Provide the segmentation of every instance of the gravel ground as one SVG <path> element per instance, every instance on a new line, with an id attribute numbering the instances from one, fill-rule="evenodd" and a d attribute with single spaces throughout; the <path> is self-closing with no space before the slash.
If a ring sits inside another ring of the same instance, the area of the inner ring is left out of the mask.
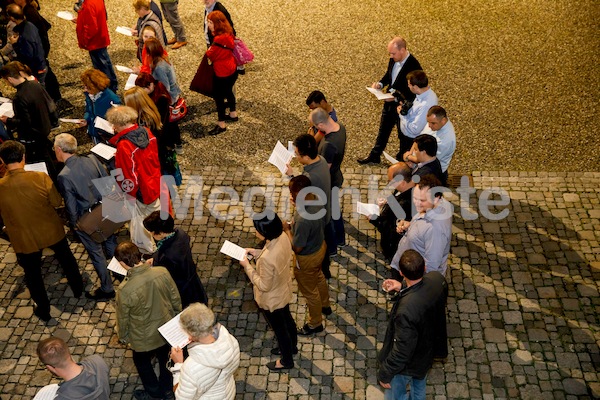
<path id="1" fill-rule="evenodd" d="M 440 2 L 366 0 L 361 2 L 343 0 L 322 2 L 270 0 L 225 0 L 238 32 L 257 56 L 236 86 L 241 120 L 217 137 L 204 137 L 202 133 L 216 122 L 216 110 L 212 100 L 187 90 L 205 48 L 202 29 L 203 3 L 197 0 L 180 0 L 180 13 L 187 29 L 189 46 L 169 52 L 190 108 L 190 114 L 181 125 L 188 144 L 180 161 L 184 168 L 196 165 L 263 165 L 277 140 L 289 141 L 307 129 L 305 98 L 310 91 L 320 88 L 334 105 L 349 134 L 345 167 L 357 167 L 356 159 L 367 154 L 375 140 L 382 106 L 363 88 L 383 75 L 387 62 L 386 44 L 394 35 L 402 35 L 408 40 L 409 49 L 420 61 L 457 130 L 458 146 L 450 171 L 456 173 L 467 173 L 477 170 L 598 171 L 600 166 L 600 141 L 595 117 L 598 113 L 599 84 L 598 27 L 600 8 L 597 1 L 579 0 L 482 2 L 473 0 L 448 0 Z M 78 107 L 72 117 L 82 117 L 84 102 L 79 81 L 80 72 L 91 65 L 87 53 L 78 48 L 73 24 L 55 17 L 57 10 L 72 10 L 73 0 L 41 0 L 43 13 L 52 24 L 50 60 L 63 87 L 63 95 Z M 133 39 L 113 32 L 118 25 L 132 26 L 136 19 L 131 3 L 125 0 L 108 0 L 108 10 L 112 44 L 108 49 L 114 64 L 133 66 L 136 62 Z M 393 155 L 399 146 L 393 133 L 388 149 Z M 128 76 L 117 71 L 122 88 Z M 202 134 L 197 140 L 189 136 L 193 131 Z M 169 26 L 165 26 L 168 36 L 173 36 Z"/>

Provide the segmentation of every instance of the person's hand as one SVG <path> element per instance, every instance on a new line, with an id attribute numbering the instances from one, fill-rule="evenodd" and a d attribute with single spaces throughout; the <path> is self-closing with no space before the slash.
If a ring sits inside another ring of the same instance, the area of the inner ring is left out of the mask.
<path id="1" fill-rule="evenodd" d="M 393 291 L 397 291 L 401 290 L 402 286 L 401 282 L 398 281 L 393 279 L 386 279 L 382 284 L 382 289 L 387 292 Z"/>
<path id="2" fill-rule="evenodd" d="M 78 125 L 79 127 L 83 127 L 87 126 L 87 121 L 85 119 L 81 119 Z"/>
<path id="3" fill-rule="evenodd" d="M 397 221 L 396 230 L 396 232 L 400 234 L 404 232 L 409 228 L 410 224 L 410 222 L 403 220 L 399 220 L 401 221 Z"/>
<path id="4" fill-rule="evenodd" d="M 387 389 L 391 389 L 391 384 L 389 383 L 384 383 L 380 381 L 379 380 L 379 384 L 384 388 Z"/>
<path id="5" fill-rule="evenodd" d="M 131 28 L 132 35 L 134 36 L 138 36 L 139 34 L 138 30 L 135 28 Z"/>
<path id="6" fill-rule="evenodd" d="M 401 101 L 397 104 L 399 104 L 397 107 L 397 112 L 400 116 L 401 114 L 401 113 L 403 102 Z"/>
<path id="7" fill-rule="evenodd" d="M 140 73 L 140 69 L 141 69 L 139 66 L 135 66 L 131 68 L 133 72 L 131 73 L 138 74 Z"/>
<path id="8" fill-rule="evenodd" d="M 77 24 L 77 16 L 75 16 L 71 21 L 72 23 Z"/>
<path id="9" fill-rule="evenodd" d="M 241 266 L 245 268 L 249 267 L 250 263 L 247 257 L 248 252 L 246 251 L 243 256 L 242 260 L 239 261 Z"/>
<path id="10" fill-rule="evenodd" d="M 286 231 L 286 232 L 291 230 L 292 226 L 290 222 L 288 221 L 283 221 L 283 230 Z"/>
<path id="11" fill-rule="evenodd" d="M 150 258 L 148 259 L 144 262 L 148 265 L 152 266 L 153 264 L 153 258 Z"/>
<path id="12" fill-rule="evenodd" d="M 290 176 L 294 175 L 294 172 L 292 166 L 291 168 L 289 161 L 286 165 L 285 175 Z"/>
<path id="13" fill-rule="evenodd" d="M 380 82 L 374 82 L 371 87 L 375 89 L 382 89 L 383 86 L 382 85 Z"/>
<path id="14" fill-rule="evenodd" d="M 184 360 L 183 351 L 182 349 L 178 347 L 175 347 L 171 349 L 170 357 L 173 362 L 176 363 L 183 363 Z"/>
<path id="15" fill-rule="evenodd" d="M 247 248 L 246 247 L 246 252 L 253 256 L 255 258 L 257 257 L 260 252 L 260 250 L 259 249 Z"/>
<path id="16" fill-rule="evenodd" d="M 6 123 L 8 118 L 7 116 L 3 115 L 1 116 L 0 117 L 0 121 L 2 121 L 2 123 Z"/>
<path id="17" fill-rule="evenodd" d="M 386 203 L 387 205 L 387 199 L 385 198 L 378 198 L 377 200 L 377 204 L 379 207 L 383 207 Z"/>

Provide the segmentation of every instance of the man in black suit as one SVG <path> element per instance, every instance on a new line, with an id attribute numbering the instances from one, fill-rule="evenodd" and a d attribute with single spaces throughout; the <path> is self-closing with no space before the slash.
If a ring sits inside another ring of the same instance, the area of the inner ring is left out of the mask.
<path id="1" fill-rule="evenodd" d="M 412 102 L 416 95 L 409 90 L 407 82 L 407 74 L 412 71 L 423 69 L 418 61 L 413 55 L 409 53 L 406 47 L 406 40 L 401 37 L 395 37 L 389 43 L 387 48 L 390 55 L 387 71 L 381 80 L 373 84 L 372 87 L 378 89 L 384 89 L 386 86 L 388 91 L 394 95 L 394 99 L 385 100 L 380 121 L 380 126 L 376 142 L 369 155 L 365 158 L 357 160 L 360 164 L 375 163 L 379 163 L 381 155 L 386 146 L 393 127 L 395 126 L 400 134 L 399 121 L 399 115 L 397 111 L 397 106 L 400 101 L 408 101 Z"/>

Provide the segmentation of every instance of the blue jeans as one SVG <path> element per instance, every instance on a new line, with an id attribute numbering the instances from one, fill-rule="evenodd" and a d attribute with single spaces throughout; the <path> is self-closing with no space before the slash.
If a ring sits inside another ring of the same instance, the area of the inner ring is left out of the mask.
<path id="1" fill-rule="evenodd" d="M 386 389 L 384 397 L 385 400 L 426 400 L 426 377 L 422 379 L 416 379 L 412 377 L 404 375 L 396 375 L 392 378 L 391 385 L 391 389 Z M 410 385 L 410 391 L 407 395 L 406 385 Z"/>
<path id="2" fill-rule="evenodd" d="M 111 277 L 107 268 L 108 264 L 104 251 L 103 246 L 106 248 L 106 252 L 109 260 L 113 257 L 117 244 L 117 240 L 115 235 L 111 235 L 104 243 L 97 243 L 88 235 L 84 231 L 76 230 L 77 233 L 84 247 L 87 251 L 92 264 L 96 271 L 100 281 L 101 287 L 100 285 L 101 290 L 108 293 L 114 291 L 114 289 Z"/>
<path id="3" fill-rule="evenodd" d="M 110 80 L 110 89 L 116 93 L 118 89 L 118 84 L 116 75 L 110 58 L 106 47 L 90 51 L 89 52 L 93 67 L 103 72 Z"/>

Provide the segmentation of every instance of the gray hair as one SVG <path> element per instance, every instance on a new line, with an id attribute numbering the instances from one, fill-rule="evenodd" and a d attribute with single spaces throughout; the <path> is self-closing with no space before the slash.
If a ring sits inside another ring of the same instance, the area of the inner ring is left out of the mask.
<path id="1" fill-rule="evenodd" d="M 71 154 L 75 153 L 77 149 L 77 142 L 76 138 L 72 135 L 67 133 L 61 133 L 55 137 L 54 146 L 59 147 L 63 152 Z"/>
<path id="2" fill-rule="evenodd" d="M 323 109 L 319 107 L 311 111 L 310 116 L 312 122 L 315 126 L 322 123 L 326 123 L 329 119 L 329 114 Z"/>
<path id="3" fill-rule="evenodd" d="M 137 123 L 138 118 L 138 114 L 136 110 L 130 107 L 126 106 L 116 106 L 109 109 L 106 114 L 106 120 L 114 126 L 117 127 L 123 127 L 132 124 Z"/>
<path id="4" fill-rule="evenodd" d="M 201 303 L 192 303 L 181 313 L 180 320 L 180 324 L 184 331 L 194 338 L 200 338 L 208 336 L 212 331 L 213 327 L 215 324 L 215 317 L 213 312 L 205 305 Z"/>

